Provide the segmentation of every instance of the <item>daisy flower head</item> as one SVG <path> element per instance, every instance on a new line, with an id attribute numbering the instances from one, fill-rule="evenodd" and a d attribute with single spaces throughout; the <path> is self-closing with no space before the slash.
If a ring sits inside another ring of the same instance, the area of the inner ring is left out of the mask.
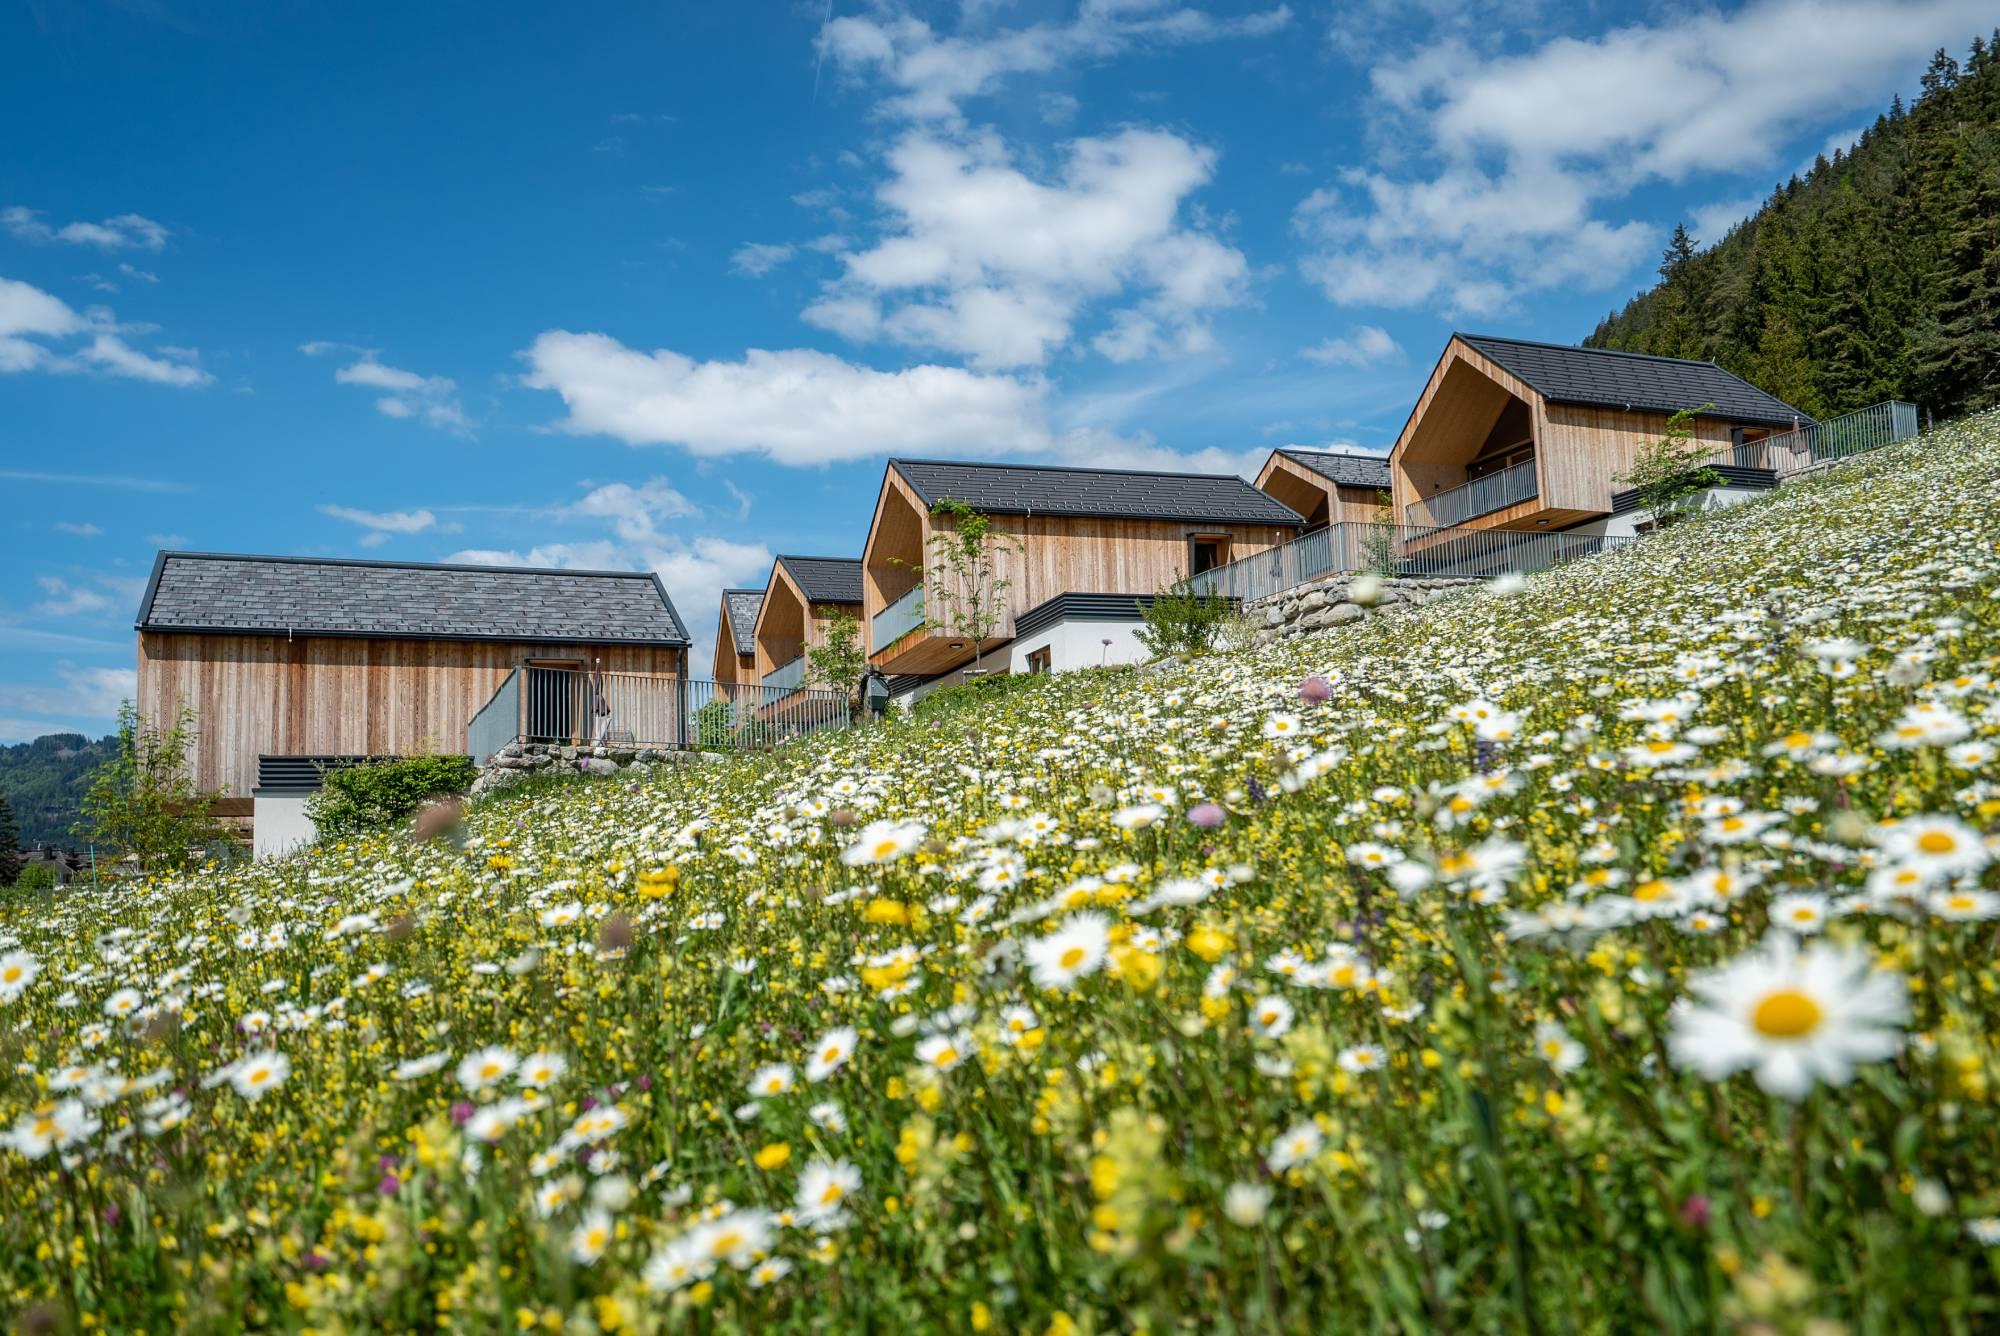
<path id="1" fill-rule="evenodd" d="M 1765 1092 L 1795 1101 L 1802 1100 L 1817 1083 L 1844 1085 L 1859 1063 L 1884 1060 L 1900 1050 L 1910 1005 L 1902 975 L 1873 969 L 1867 951 L 1816 942 L 1803 947 L 1788 933 L 1773 933 L 1760 948 L 1690 977 L 1688 995 L 1676 1001 L 1670 1013 L 1669 1053 L 1675 1064 L 1713 1082 L 1747 1069 Z"/>
<path id="2" fill-rule="evenodd" d="M 230 1082 L 240 1096 L 253 1103 L 270 1090 L 284 1083 L 290 1073 L 291 1065 L 288 1057 L 281 1051 L 272 1051 L 251 1054 L 235 1065 L 230 1076 Z"/>
<path id="3" fill-rule="evenodd" d="M 799 1218 L 805 1223 L 817 1223 L 831 1219 L 843 1210 L 848 1198 L 860 1190 L 861 1176 L 857 1167 L 844 1160 L 815 1159 L 807 1164 L 801 1173 L 796 1203 Z"/>
<path id="4" fill-rule="evenodd" d="M 1991 854 L 1978 831 L 1954 817 L 1946 815 L 1922 815 L 1898 821 L 1881 832 L 1879 842 L 1890 859 L 1918 867 L 1933 875 L 1945 877 L 1962 875 L 1979 871 L 1990 861 Z"/>
<path id="5" fill-rule="evenodd" d="M 456 1069 L 456 1076 L 461 1086 L 469 1093 L 475 1093 L 494 1085 L 514 1072 L 519 1060 L 510 1050 L 501 1046 L 489 1046 L 474 1051 L 461 1060 Z"/>
<path id="6" fill-rule="evenodd" d="M 1109 924 L 1104 915 L 1092 912 L 1071 914 L 1054 932 L 1029 941 L 1023 948 L 1034 982 L 1041 987 L 1060 990 L 1073 988 L 1077 980 L 1098 970 L 1106 959 L 1109 943 Z"/>
<path id="7" fill-rule="evenodd" d="M 1337 1058 L 1338 1065 L 1345 1071 L 1354 1074 L 1377 1070 L 1387 1064 L 1387 1052 L 1378 1044 L 1362 1044 L 1348 1047 L 1342 1050 Z"/>
<path id="8" fill-rule="evenodd" d="M 1534 1039 L 1537 1054 L 1559 1075 L 1565 1075 L 1582 1065 L 1586 1056 L 1584 1049 L 1558 1021 L 1543 1021 L 1535 1026 Z"/>
<path id="9" fill-rule="evenodd" d="M 972 1036 L 962 1029 L 950 1033 L 931 1035 L 920 1041 L 916 1048 L 916 1057 L 929 1068 L 939 1071 L 948 1071 L 960 1065 L 972 1050 Z"/>
<path id="10" fill-rule="evenodd" d="M 828 1031 L 816 1041 L 805 1067 L 805 1074 L 808 1081 L 815 1083 L 822 1082 L 850 1060 L 858 1042 L 858 1033 L 853 1027 L 838 1027 Z"/>
<path id="11" fill-rule="evenodd" d="M 1273 1173 L 1282 1173 L 1309 1160 L 1318 1153 L 1324 1142 L 1324 1135 L 1316 1123 L 1307 1119 L 1278 1134 L 1267 1149 L 1266 1160 Z"/>
<path id="12" fill-rule="evenodd" d="M 24 950 L 12 950 L 0 956 L 0 1000 L 10 1001 L 20 995 L 38 976 L 40 968 L 39 962 L 33 954 Z"/>
<path id="13" fill-rule="evenodd" d="M 564 1076 L 568 1069 L 567 1060 L 558 1054 L 550 1052 L 537 1052 L 523 1059 L 514 1073 L 516 1080 L 521 1086 L 532 1089 L 544 1089 L 554 1084 Z"/>
<path id="14" fill-rule="evenodd" d="M 921 823 L 910 821 L 877 820 L 864 827 L 855 841 L 841 853 L 841 862 L 850 867 L 891 863 L 904 857 L 922 844 L 927 828 Z"/>
<path id="15" fill-rule="evenodd" d="M 568 1253 L 573 1262 L 589 1267 L 602 1257 L 614 1237 L 615 1229 L 611 1214 L 601 1209 L 589 1211 L 570 1234 L 568 1244 Z"/>
<path id="16" fill-rule="evenodd" d="M 795 1081 L 794 1069 L 789 1063 L 769 1063 L 757 1069 L 748 1084 L 748 1091 L 755 1098 L 766 1098 L 785 1094 L 792 1089 Z"/>
<path id="17" fill-rule="evenodd" d="M 1290 1028 L 1294 1017 L 1294 1008 L 1285 998 L 1275 995 L 1267 995 L 1258 999 L 1250 1011 L 1251 1023 L 1257 1034 L 1266 1038 L 1279 1038 Z"/>

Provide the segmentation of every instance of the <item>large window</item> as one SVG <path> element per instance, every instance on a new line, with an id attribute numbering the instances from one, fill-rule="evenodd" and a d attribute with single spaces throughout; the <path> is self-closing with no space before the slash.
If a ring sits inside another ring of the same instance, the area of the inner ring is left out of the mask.
<path id="1" fill-rule="evenodd" d="M 1052 651 L 1050 646 L 1044 646 L 1030 652 L 1027 657 L 1027 670 L 1031 674 L 1052 672 Z"/>
<path id="2" fill-rule="evenodd" d="M 1189 536 L 1189 576 L 1198 575 L 1226 564 L 1229 560 L 1229 536 L 1225 534 L 1194 534 Z"/>

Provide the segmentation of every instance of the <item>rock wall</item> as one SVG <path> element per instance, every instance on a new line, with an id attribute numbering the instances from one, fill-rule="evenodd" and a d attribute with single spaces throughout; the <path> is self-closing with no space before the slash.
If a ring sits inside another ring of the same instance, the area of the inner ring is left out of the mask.
<path id="1" fill-rule="evenodd" d="M 722 761 L 728 759 L 724 753 L 604 746 L 527 743 L 509 743 L 481 767 L 472 791 L 475 795 L 505 787 L 526 775 L 557 767 L 593 774 L 612 774 L 637 766 L 672 765 Z"/>
<path id="2" fill-rule="evenodd" d="M 1379 577 L 1351 572 L 1338 574 L 1245 604 L 1245 612 L 1260 623 L 1259 643 L 1269 643 L 1329 627 L 1350 624 L 1392 609 L 1414 606 L 1445 594 L 1484 583 L 1478 578 L 1427 578 Z"/>

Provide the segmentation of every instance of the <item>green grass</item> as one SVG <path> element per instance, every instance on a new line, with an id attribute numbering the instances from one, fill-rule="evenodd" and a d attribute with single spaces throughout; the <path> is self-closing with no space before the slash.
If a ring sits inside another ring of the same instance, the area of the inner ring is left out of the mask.
<path id="1" fill-rule="evenodd" d="M 1167 1331 L 1991 1331 L 2000 1315 L 2000 1117 L 1996 1117 L 1995 671 L 2000 659 L 2000 416 L 1955 425 L 1608 557 L 1260 651 L 1212 656 L 1163 672 L 1064 675 L 761 757 L 501 794 L 476 806 L 465 845 L 365 838 L 289 860 L 0 909 L 0 937 L 39 971 L 5 1001 L 0 1300 L 38 1322 L 130 1328 Z M 542 1053 L 567 1067 L 536 1089 L 457 1068 Z M 852 1048 L 837 1070 L 808 1079 L 815 1054 Z M 1333 682 L 1325 704 L 1300 703 L 1311 675 Z"/>

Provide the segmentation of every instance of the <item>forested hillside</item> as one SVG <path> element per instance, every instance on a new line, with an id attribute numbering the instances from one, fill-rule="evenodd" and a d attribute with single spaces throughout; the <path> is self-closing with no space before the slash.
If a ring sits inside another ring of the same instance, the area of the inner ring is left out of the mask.
<path id="1" fill-rule="evenodd" d="M 67 847 L 75 844 L 69 828 L 79 817 L 80 802 L 87 788 L 90 772 L 115 754 L 116 739 L 108 736 L 93 743 L 80 734 L 51 734 L 30 742 L 0 747 L 0 788 L 14 811 L 23 848 L 45 843 Z"/>
<path id="2" fill-rule="evenodd" d="M 1661 283 L 1597 326 L 1587 345 L 1713 360 L 1816 416 L 1848 411 L 1890 398 L 1914 400 L 1940 418 L 2000 403 L 2000 54 L 2000 30 L 1989 40 L 1975 38 L 1963 68 L 1942 49 L 1935 56 L 1913 107 L 1895 101 L 1849 152 L 1818 160 L 1811 171 L 1780 186 L 1762 208 L 1706 251 L 1682 227 L 1662 258 Z"/>

